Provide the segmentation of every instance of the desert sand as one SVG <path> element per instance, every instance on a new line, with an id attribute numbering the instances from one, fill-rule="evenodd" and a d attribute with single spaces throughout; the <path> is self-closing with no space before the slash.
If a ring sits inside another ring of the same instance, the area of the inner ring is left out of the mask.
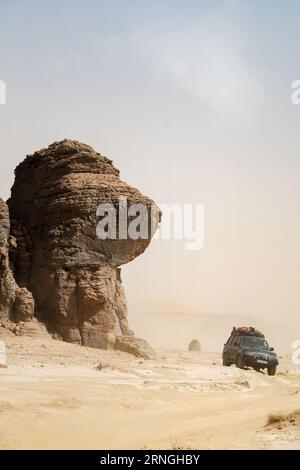
<path id="1" fill-rule="evenodd" d="M 274 377 L 251 370 L 241 370 L 233 366 L 227 368 L 222 366 L 220 353 L 194 353 L 176 350 L 158 351 L 156 360 L 142 360 L 122 352 L 99 350 L 66 343 L 46 337 L 40 338 L 16 337 L 5 333 L 8 368 L 0 368 L 0 449 L 206 449 L 300 449 L 300 369 L 292 364 L 288 355 L 281 357 L 278 374 Z"/>

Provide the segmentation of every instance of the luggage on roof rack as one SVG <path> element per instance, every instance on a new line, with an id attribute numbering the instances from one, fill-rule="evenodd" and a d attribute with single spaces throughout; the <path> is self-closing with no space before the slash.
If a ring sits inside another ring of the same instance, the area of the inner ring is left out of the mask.
<path id="1" fill-rule="evenodd" d="M 263 333 L 260 332 L 260 331 L 253 327 L 248 327 L 243 326 L 236 328 L 237 327 L 233 327 L 232 334 L 236 334 L 250 335 L 255 336 L 264 337 Z"/>

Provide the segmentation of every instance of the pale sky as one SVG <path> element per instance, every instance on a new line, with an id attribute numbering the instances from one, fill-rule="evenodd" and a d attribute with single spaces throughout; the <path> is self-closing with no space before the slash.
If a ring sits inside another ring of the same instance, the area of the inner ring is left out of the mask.
<path id="1" fill-rule="evenodd" d="M 62 138 L 73 138 L 91 145 L 98 151 L 112 158 L 123 178 L 159 203 L 199 203 L 205 206 L 205 246 L 200 252 L 187 252 L 183 242 L 154 241 L 145 254 L 122 270 L 128 300 L 130 322 L 134 324 L 136 315 L 143 316 L 143 307 L 137 314 L 135 305 L 163 304 L 182 311 L 203 314 L 233 314 L 252 315 L 284 324 L 297 323 L 300 335 L 299 229 L 300 199 L 300 166 L 299 155 L 300 107 L 291 103 L 291 83 L 300 78 L 299 51 L 300 0 L 233 1 L 163 0 L 57 1 L 52 2 L 0 0 L 0 78 L 7 86 L 7 105 L 0 105 L 0 195 L 9 198 L 15 166 L 28 154 Z"/>

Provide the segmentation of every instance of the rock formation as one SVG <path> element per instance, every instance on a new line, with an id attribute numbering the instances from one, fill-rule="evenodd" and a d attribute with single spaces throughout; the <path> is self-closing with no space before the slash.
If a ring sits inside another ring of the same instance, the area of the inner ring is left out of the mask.
<path id="1" fill-rule="evenodd" d="M 19 287 L 14 278 L 11 268 L 9 258 L 9 248 L 15 244 L 15 240 L 10 235 L 10 225 L 8 208 L 4 201 L 0 198 L 0 326 L 4 326 L 8 325 L 10 320 L 19 321 L 26 321 L 32 319 L 34 312 L 34 303 L 32 295 L 25 287 Z"/>
<path id="2" fill-rule="evenodd" d="M 200 342 L 196 339 L 193 339 L 190 343 L 188 349 L 191 352 L 201 352 L 201 346 Z"/>
<path id="3" fill-rule="evenodd" d="M 130 343 L 129 350 L 139 356 L 139 339 L 135 339 L 128 325 L 126 301 L 121 281 L 120 266 L 139 256 L 149 245 L 153 231 L 151 224 L 156 216 L 155 229 L 160 218 L 159 211 L 153 214 L 153 201 L 142 195 L 139 191 L 120 180 L 118 171 L 109 159 L 97 153 L 89 146 L 76 141 L 64 140 L 28 156 L 15 170 L 15 180 L 9 202 L 10 224 L 6 204 L 1 201 L 0 208 L 1 227 L 0 236 L 1 262 L 0 277 L 0 316 L 14 322 L 29 320 L 33 316 L 46 325 L 48 330 L 68 341 L 98 348 L 112 348 L 122 344 L 121 349 L 126 350 L 124 342 Z M 96 227 L 99 220 L 97 209 L 100 204 L 111 203 L 116 210 L 118 222 L 120 197 L 126 198 L 128 206 L 141 203 L 146 209 L 149 222 L 147 237 L 133 239 L 122 236 L 118 233 L 115 239 L 99 239 L 96 234 Z"/>

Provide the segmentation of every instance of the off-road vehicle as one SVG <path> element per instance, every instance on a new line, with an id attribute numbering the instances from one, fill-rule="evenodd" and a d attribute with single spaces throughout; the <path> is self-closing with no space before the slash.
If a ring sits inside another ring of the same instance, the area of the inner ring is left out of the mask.
<path id="1" fill-rule="evenodd" d="M 241 327 L 239 328 L 233 328 L 232 332 L 228 340 L 224 346 L 222 357 L 223 357 L 223 366 L 229 366 L 233 364 L 240 368 L 247 366 L 253 367 L 256 370 L 267 369 L 268 375 L 275 375 L 278 362 L 277 356 L 273 348 L 269 346 L 263 334 L 254 328 L 252 327 Z"/>

